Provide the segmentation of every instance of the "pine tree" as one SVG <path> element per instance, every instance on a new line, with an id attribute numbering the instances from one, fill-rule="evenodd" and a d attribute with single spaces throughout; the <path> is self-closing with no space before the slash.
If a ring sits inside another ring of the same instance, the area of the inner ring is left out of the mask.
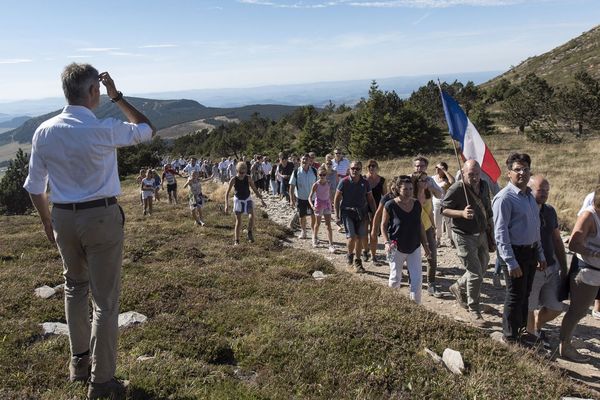
<path id="1" fill-rule="evenodd" d="M 0 183 L 0 211 L 5 214 L 23 214 L 33 208 L 29 195 L 23 187 L 28 174 L 28 156 L 20 147 L 16 154 L 16 158 L 9 162 L 8 168 Z"/>

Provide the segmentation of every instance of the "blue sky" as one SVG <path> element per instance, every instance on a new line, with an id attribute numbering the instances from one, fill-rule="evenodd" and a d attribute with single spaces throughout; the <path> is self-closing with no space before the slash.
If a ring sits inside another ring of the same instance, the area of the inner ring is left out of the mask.
<path id="1" fill-rule="evenodd" d="M 0 39 L 0 101 L 62 96 L 59 78 L 62 67 L 71 62 L 87 62 L 112 74 L 119 89 L 128 94 L 207 88 L 248 87 L 266 85 L 356 79 L 371 79 L 395 76 L 478 71 L 505 70 L 530 56 L 543 53 L 590 29 L 599 23 L 600 0 L 209 0 L 203 1 L 181 0 L 108 0 L 96 2 L 66 0 L 61 2 L 21 0 L 0 5 L 0 22 L 3 33 Z"/>

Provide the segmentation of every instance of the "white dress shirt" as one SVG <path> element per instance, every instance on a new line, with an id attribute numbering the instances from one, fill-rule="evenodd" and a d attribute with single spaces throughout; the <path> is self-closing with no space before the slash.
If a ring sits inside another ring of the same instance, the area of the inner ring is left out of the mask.
<path id="1" fill-rule="evenodd" d="M 117 148 L 136 144 L 152 139 L 152 129 L 147 123 L 135 124 L 121 121 L 113 118 L 99 119 L 87 107 L 70 105 L 64 108 L 62 113 L 42 123 L 35 132 L 32 141 L 32 149 L 29 165 L 29 173 L 23 187 L 31 194 L 43 194 L 49 182 L 50 200 L 55 203 L 68 203 L 83 202 L 120 195 L 121 191 L 117 163 Z"/>

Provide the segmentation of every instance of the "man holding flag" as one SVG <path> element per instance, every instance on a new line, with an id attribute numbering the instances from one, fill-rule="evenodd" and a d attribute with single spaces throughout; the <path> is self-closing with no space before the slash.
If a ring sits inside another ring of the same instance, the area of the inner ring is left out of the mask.
<path id="1" fill-rule="evenodd" d="M 460 306 L 468 310 L 474 324 L 481 327 L 485 322 L 482 318 L 479 299 L 484 275 L 489 259 L 489 252 L 495 251 L 495 243 L 493 237 L 493 219 L 490 196 L 490 187 L 481 176 L 485 173 L 494 184 L 500 175 L 500 168 L 476 129 L 457 102 L 440 88 L 442 103 L 459 164 L 458 151 L 454 140 L 460 143 L 463 160 L 467 160 L 460 171 L 461 178 L 449 188 L 442 203 L 442 214 L 452 219 L 452 236 L 456 246 L 458 255 L 467 271 L 449 289 Z"/>

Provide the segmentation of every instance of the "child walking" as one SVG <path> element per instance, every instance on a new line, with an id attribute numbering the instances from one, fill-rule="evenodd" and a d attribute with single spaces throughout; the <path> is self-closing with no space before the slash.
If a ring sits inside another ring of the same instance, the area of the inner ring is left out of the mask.
<path id="1" fill-rule="evenodd" d="M 234 189 L 234 198 L 233 209 L 236 217 L 234 235 L 234 245 L 239 245 L 239 240 L 241 228 L 241 220 L 242 214 L 248 214 L 249 218 L 248 227 L 248 233 L 247 237 L 249 242 L 254 242 L 253 230 L 254 224 L 254 211 L 253 202 L 250 195 L 250 187 L 265 207 L 265 202 L 252 181 L 247 174 L 248 170 L 247 164 L 242 161 L 237 163 L 236 168 L 237 173 L 229 182 L 225 197 L 225 214 L 229 211 L 229 198 L 232 187 Z"/>
<path id="2" fill-rule="evenodd" d="M 318 170 L 318 181 L 313 184 L 308 200 L 311 207 L 314 210 L 316 218 L 312 227 L 313 234 L 312 239 L 312 243 L 313 247 L 317 247 L 318 243 L 318 232 L 323 216 L 327 227 L 327 232 L 329 244 L 329 251 L 334 254 L 335 250 L 333 245 L 331 221 L 332 208 L 332 204 L 330 196 L 331 185 L 327 179 L 328 171 L 326 165 L 321 165 Z"/>
<path id="3" fill-rule="evenodd" d="M 146 178 L 146 170 L 145 168 L 141 168 L 139 174 L 136 178 L 136 181 L 138 185 L 141 185 L 142 181 Z M 140 190 L 140 194 L 139 198 L 140 200 L 140 204 L 143 208 L 144 205 L 143 192 L 144 191 Z"/>
<path id="4" fill-rule="evenodd" d="M 189 205 L 191 212 L 192 217 L 195 221 L 196 225 L 204 226 L 205 224 L 202 220 L 202 208 L 204 201 L 203 195 L 202 193 L 201 182 L 209 181 L 212 177 L 201 179 L 199 177 L 199 172 L 196 170 L 194 170 L 191 175 L 188 179 L 183 188 L 189 187 Z"/>
<path id="5" fill-rule="evenodd" d="M 155 185 L 154 174 L 150 168 L 146 172 L 146 176 L 141 182 L 141 187 L 143 203 L 143 215 L 152 215 L 153 197 L 155 192 L 154 183 Z"/>

